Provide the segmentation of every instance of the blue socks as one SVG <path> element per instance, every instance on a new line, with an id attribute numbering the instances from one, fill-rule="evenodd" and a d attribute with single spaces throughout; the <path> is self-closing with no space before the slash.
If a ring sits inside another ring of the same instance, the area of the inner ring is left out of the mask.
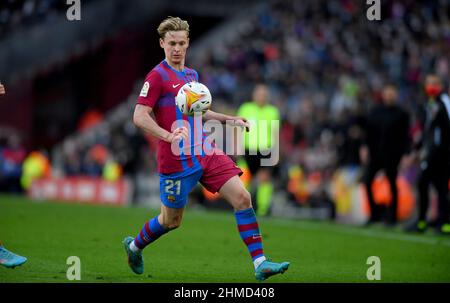
<path id="1" fill-rule="evenodd" d="M 167 232 L 164 228 L 158 221 L 158 216 L 156 216 L 156 217 L 146 222 L 141 230 L 134 240 L 134 245 L 140 249 L 142 250 L 143 249 L 148 245 L 156 240 L 161 236 Z"/>
<path id="2" fill-rule="evenodd" d="M 239 232 L 242 239 L 246 245 L 251 256 L 254 264 L 255 268 L 266 259 L 264 255 L 261 235 L 259 229 L 255 213 L 253 208 L 249 208 L 245 210 L 236 211 L 235 214 L 236 219 Z"/>

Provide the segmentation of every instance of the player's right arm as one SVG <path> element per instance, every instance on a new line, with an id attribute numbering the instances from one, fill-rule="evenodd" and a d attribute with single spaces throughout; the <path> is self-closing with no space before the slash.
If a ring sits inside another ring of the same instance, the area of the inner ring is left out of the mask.
<path id="1" fill-rule="evenodd" d="M 4 85 L 0 83 L 0 96 L 5 94 L 6 93 Z"/>
<path id="2" fill-rule="evenodd" d="M 184 127 L 177 128 L 171 133 L 164 129 L 159 126 L 156 122 L 150 115 L 152 108 L 141 104 L 137 104 L 135 108 L 133 117 L 133 121 L 135 125 L 146 133 L 151 135 L 159 139 L 170 143 L 183 139 L 187 139 L 188 135 L 188 130 Z"/>
<path id="3" fill-rule="evenodd" d="M 155 106 L 160 98 L 163 88 L 162 79 L 160 74 L 154 70 L 146 76 L 145 82 L 138 98 L 133 117 L 133 121 L 135 125 L 146 133 L 166 142 L 171 143 L 176 140 L 188 137 L 188 130 L 184 127 L 176 128 L 172 133 L 160 127 L 154 119 L 150 115 L 154 106 Z"/>

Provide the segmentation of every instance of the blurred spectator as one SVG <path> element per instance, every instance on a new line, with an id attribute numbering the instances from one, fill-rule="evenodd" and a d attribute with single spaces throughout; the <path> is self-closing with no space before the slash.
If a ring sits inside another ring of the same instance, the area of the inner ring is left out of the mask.
<path id="1" fill-rule="evenodd" d="M 388 224 L 393 225 L 397 222 L 398 191 L 396 181 L 397 183 L 398 166 L 403 155 L 407 153 L 409 148 L 409 116 L 402 108 L 397 105 L 398 94 L 395 86 L 391 85 L 386 85 L 383 89 L 383 103 L 375 107 L 367 116 L 366 137 L 366 150 L 363 154 L 364 159 L 367 164 L 364 181 L 370 207 L 371 213 L 368 223 L 374 223 L 381 220 L 382 212 L 375 202 L 372 189 L 372 185 L 376 175 L 379 170 L 383 170 L 389 182 L 391 193 L 391 199 L 387 221 Z"/>
<path id="2" fill-rule="evenodd" d="M 103 168 L 109 156 L 109 152 L 106 146 L 99 144 L 95 144 L 94 146 L 90 147 L 88 151 L 85 156 L 83 164 L 83 174 L 94 177 L 101 177 L 103 172 Z"/>
<path id="3" fill-rule="evenodd" d="M 6 129 L 0 132 L 0 191 L 5 191 L 14 193 L 18 193 L 22 191 L 20 180 L 22 172 L 22 163 L 26 155 L 26 151 L 22 145 L 20 136 L 10 130 Z M 0 83 L 0 97 L 7 93 L 4 85 Z"/>
<path id="4" fill-rule="evenodd" d="M 420 165 L 420 175 L 418 180 L 419 198 L 419 205 L 418 203 L 419 214 L 418 221 L 415 222 L 407 229 L 422 232 L 426 230 L 428 224 L 426 216 L 427 215 L 429 200 L 429 185 L 433 183 L 438 195 L 438 216 L 435 223 L 436 228 L 440 233 L 450 234 L 450 218 L 448 194 L 449 189 L 450 169 L 450 97 L 443 90 L 442 80 L 436 74 L 431 74 L 426 77 L 425 84 L 425 90 L 428 98 L 425 107 L 425 114 L 423 122 L 422 139 L 418 144 Z"/>
<path id="5" fill-rule="evenodd" d="M 249 26 L 237 34 L 233 40 L 213 49 L 198 62 L 193 63 L 199 70 L 202 80 L 209 87 L 217 105 L 222 100 L 231 100 L 237 108 L 243 98 L 248 98 L 252 86 L 261 81 L 267 82 L 276 99 L 282 121 L 280 149 L 282 157 L 280 167 L 286 167 L 280 180 L 289 180 L 288 170 L 300 166 L 305 178 L 321 169 L 327 168 L 321 180 L 324 184 L 331 182 L 330 172 L 341 166 L 360 166 L 360 147 L 364 141 L 364 118 L 371 107 L 382 100 L 382 88 L 387 83 L 394 83 L 398 88 L 398 103 L 409 112 L 415 112 L 423 94 L 418 85 L 425 73 L 435 70 L 442 75 L 449 75 L 450 32 L 448 24 L 450 5 L 449 1 L 429 2 L 405 1 L 382 1 L 383 23 L 369 22 L 365 17 L 366 3 L 354 0 L 344 1 L 283 1 L 276 0 L 267 2 L 258 16 L 249 16 Z M 218 79 L 227 76 L 238 89 L 225 90 Z M 321 136 L 329 137 L 332 144 L 326 146 L 319 144 Z M 329 163 L 318 169 L 314 167 L 323 156 Z M 291 177 L 299 175 L 291 172 Z"/>
<path id="6" fill-rule="evenodd" d="M 7 143 L 4 147 L 0 143 L 0 191 L 5 191 L 13 193 L 19 193 L 23 191 L 20 184 L 20 180 L 22 172 L 22 162 L 25 160 L 26 152 L 22 145 L 21 146 L 20 137 L 16 134 L 12 134 L 7 137 Z"/>
<path id="7" fill-rule="evenodd" d="M 21 27 L 29 26 L 50 20 L 58 14 L 65 17 L 65 13 L 69 7 L 66 1 L 58 0 L 2 0 L 0 3 L 0 39 L 13 29 L 16 30 Z M 83 5 L 84 5 L 92 0 L 83 0 Z"/>
<path id="8" fill-rule="evenodd" d="M 412 112 L 416 111 L 424 94 L 419 85 L 425 74 L 434 71 L 447 81 L 450 71 L 450 32 L 449 25 L 450 1 L 382 1 L 382 22 L 368 22 L 365 17 L 366 3 L 358 0 L 334 1 L 318 0 L 314 1 L 272 0 L 264 3 L 259 15 L 249 16 L 247 26 L 237 29 L 233 39 L 218 43 L 196 62 L 189 63 L 199 71 L 201 80 L 211 89 L 215 108 L 226 107 L 231 111 L 242 105 L 242 101 L 250 99 L 255 84 L 265 82 L 271 95 L 271 102 L 278 110 L 281 121 L 280 142 L 281 156 L 279 165 L 281 176 L 276 179 L 298 199 L 305 205 L 324 198 L 324 190 L 331 181 L 333 171 L 344 165 L 357 171 L 360 164 L 359 150 L 364 140 L 364 118 L 371 108 L 382 100 L 382 88 L 387 83 L 394 83 L 398 89 L 398 104 Z M 147 154 L 155 155 L 154 142 L 137 133 L 127 117 L 125 124 L 102 126 L 103 130 L 87 131 L 63 147 L 64 171 L 66 175 L 87 174 L 101 176 L 106 162 L 95 163 L 88 151 L 96 144 L 103 145 L 123 169 L 124 176 L 136 179 L 142 174 L 155 174 L 155 160 Z M 39 0 L 0 1 L 0 36 L 11 28 L 19 28 L 48 20 L 56 11 L 65 10 L 67 6 L 64 1 Z M 308 185 L 308 192 L 295 185 L 294 179 Z M 411 129 L 416 134 L 420 128 L 417 122 Z M 415 182 L 413 173 L 409 180 Z"/>
<path id="9" fill-rule="evenodd" d="M 82 162 L 80 152 L 74 140 L 68 139 L 63 145 L 63 171 L 66 176 L 76 176 L 81 174 L 82 170 Z"/>
<path id="10" fill-rule="evenodd" d="M 346 112 L 354 110 L 356 108 L 357 102 L 356 97 L 359 89 L 357 83 L 347 76 L 341 76 L 339 79 L 339 88 L 336 92 L 332 97 L 330 105 L 331 114 L 335 117 L 342 115 L 344 111 Z"/>
<path id="11" fill-rule="evenodd" d="M 103 120 L 103 114 L 97 110 L 92 109 L 87 111 L 86 111 L 80 119 L 78 125 L 78 131 L 83 132 L 102 122 Z"/>
<path id="12" fill-rule="evenodd" d="M 46 152 L 44 151 L 32 151 L 26 158 L 23 163 L 22 168 L 21 184 L 24 190 L 28 190 L 32 184 L 33 181 L 43 178 L 50 177 L 51 175 L 51 165 Z"/>
<path id="13" fill-rule="evenodd" d="M 122 176 L 123 170 L 119 163 L 116 161 L 111 157 L 109 157 L 103 167 L 102 175 L 103 179 L 112 182 L 118 181 Z"/>

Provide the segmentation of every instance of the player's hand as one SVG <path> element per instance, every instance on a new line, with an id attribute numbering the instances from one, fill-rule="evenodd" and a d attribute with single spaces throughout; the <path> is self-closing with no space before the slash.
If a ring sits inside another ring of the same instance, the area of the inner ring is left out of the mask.
<path id="1" fill-rule="evenodd" d="M 0 83 L 0 95 L 4 95 L 6 93 L 4 85 Z"/>
<path id="2" fill-rule="evenodd" d="M 171 143 L 175 141 L 180 141 L 184 139 L 188 139 L 189 133 L 188 135 L 188 131 L 186 127 L 178 127 L 180 128 L 176 128 L 172 133 L 170 133 L 167 139 L 168 142 Z"/>
<path id="3" fill-rule="evenodd" d="M 234 125 L 238 126 L 245 127 L 246 131 L 249 132 L 250 130 L 250 124 L 246 118 L 240 117 L 236 117 L 234 120 Z"/>

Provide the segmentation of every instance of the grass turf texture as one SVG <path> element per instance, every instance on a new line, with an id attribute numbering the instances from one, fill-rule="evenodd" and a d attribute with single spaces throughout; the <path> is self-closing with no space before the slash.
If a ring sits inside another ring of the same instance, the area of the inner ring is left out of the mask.
<path id="1" fill-rule="evenodd" d="M 10 196 L 0 196 L 0 240 L 11 250 L 27 257 L 28 261 L 21 267 L 10 269 L 0 266 L 0 282 L 69 282 L 66 278 L 67 265 L 65 260 L 70 256 L 78 256 L 81 260 L 81 282 L 256 282 L 250 257 L 246 248 L 240 239 L 232 212 L 186 210 L 182 227 L 165 235 L 144 251 L 145 273 L 139 276 L 132 273 L 127 264 L 124 250 L 121 242 L 126 235 L 135 236 L 147 219 L 155 216 L 159 211 L 140 208 L 122 208 L 75 204 L 53 203 L 34 203 L 25 198 Z M 368 256 L 378 256 L 381 260 L 381 282 L 450 282 L 450 238 L 429 233 L 424 235 L 407 235 L 398 230 L 387 230 L 381 227 L 361 228 L 321 222 L 312 222 L 267 218 L 260 218 L 259 222 L 262 233 L 265 253 L 275 261 L 291 261 L 290 269 L 284 274 L 272 277 L 266 282 L 367 282 L 366 272 L 369 267 L 366 263 Z"/>

